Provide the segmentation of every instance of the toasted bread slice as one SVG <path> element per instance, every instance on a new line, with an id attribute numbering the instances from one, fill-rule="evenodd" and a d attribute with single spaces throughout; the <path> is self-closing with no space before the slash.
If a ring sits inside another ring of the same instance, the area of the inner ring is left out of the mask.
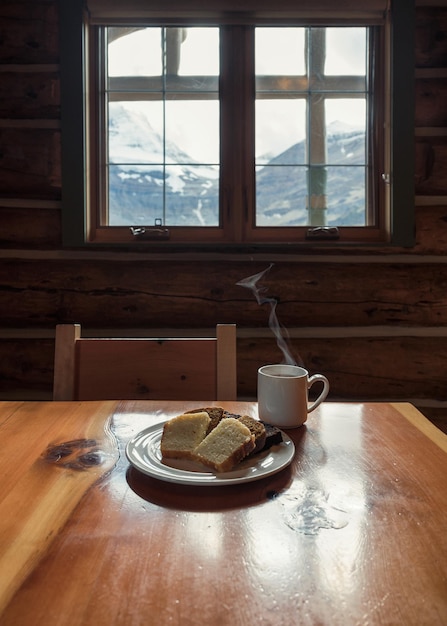
<path id="1" fill-rule="evenodd" d="M 266 439 L 264 449 L 268 449 L 275 445 L 277 445 L 283 442 L 282 431 L 278 428 L 268 423 L 262 422 L 266 430 Z"/>
<path id="2" fill-rule="evenodd" d="M 243 415 L 238 418 L 240 422 L 249 428 L 250 432 L 254 435 L 255 441 L 255 447 L 252 454 L 259 452 L 264 448 L 266 440 L 266 428 L 262 422 L 247 415 Z"/>

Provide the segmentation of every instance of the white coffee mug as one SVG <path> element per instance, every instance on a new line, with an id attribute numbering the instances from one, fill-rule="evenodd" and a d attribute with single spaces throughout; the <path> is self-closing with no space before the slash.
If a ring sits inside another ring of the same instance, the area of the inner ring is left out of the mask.
<path id="1" fill-rule="evenodd" d="M 314 410 L 327 397 L 329 390 L 329 380 L 321 374 L 315 374 L 309 377 L 308 371 L 300 366 L 281 364 L 261 366 L 258 371 L 258 413 L 261 420 L 281 428 L 297 428 L 306 422 L 308 413 Z M 315 382 L 323 382 L 323 388 L 320 394 L 314 402 L 309 405 L 308 396 L 308 391 Z"/>

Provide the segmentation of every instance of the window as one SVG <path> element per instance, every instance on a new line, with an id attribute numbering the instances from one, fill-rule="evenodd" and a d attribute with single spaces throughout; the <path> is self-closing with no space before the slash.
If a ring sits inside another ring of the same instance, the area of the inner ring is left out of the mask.
<path id="1" fill-rule="evenodd" d="M 275 9 L 264 9 L 265 2 L 250 0 L 240 7 L 210 0 L 208 10 L 189 2 L 187 11 L 179 0 L 169 4 L 131 0 L 120 8 L 109 0 L 88 0 L 86 13 L 61 4 L 62 35 L 64 239 L 69 243 L 144 245 L 171 248 L 175 246 L 295 246 L 391 243 L 410 246 L 413 237 L 412 104 L 413 40 L 411 36 L 412 14 L 404 0 L 394 0 L 390 11 L 385 0 L 366 0 L 361 9 L 348 10 L 324 0 L 304 0 L 302 4 L 279 0 Z M 81 98 L 74 89 L 78 80 L 83 87 Z"/>

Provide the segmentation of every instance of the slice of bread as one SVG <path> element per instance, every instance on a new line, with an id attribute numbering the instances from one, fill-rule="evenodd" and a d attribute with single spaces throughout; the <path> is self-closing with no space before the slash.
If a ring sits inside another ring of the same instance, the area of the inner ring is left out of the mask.
<path id="1" fill-rule="evenodd" d="M 281 430 L 275 426 L 264 422 L 263 423 L 266 430 L 266 439 L 264 447 L 265 450 L 270 449 L 272 446 L 277 445 L 282 443 L 283 439 Z"/>
<path id="2" fill-rule="evenodd" d="M 195 409 L 186 412 L 186 414 L 190 414 L 201 412 L 207 412 L 210 418 L 210 423 L 208 428 L 208 432 L 215 428 L 221 419 L 224 414 L 224 410 L 222 407 L 215 406 L 211 407 L 207 407 Z"/>
<path id="3" fill-rule="evenodd" d="M 264 448 L 266 441 L 266 428 L 262 422 L 247 415 L 243 415 L 238 417 L 238 421 L 247 426 L 254 437 L 255 443 L 255 447 L 252 454 L 259 452 Z"/>
<path id="4" fill-rule="evenodd" d="M 195 450 L 196 460 L 218 472 L 224 472 L 229 471 L 243 459 L 254 450 L 255 446 L 254 436 L 247 427 L 238 420 L 233 418 L 221 419 L 217 426 L 202 441 Z"/>
<path id="5" fill-rule="evenodd" d="M 166 458 L 187 459 L 195 460 L 194 450 L 206 436 L 211 421 L 207 412 L 204 411 L 196 413 L 188 414 L 183 414 L 171 419 L 164 424 L 160 446 L 162 456 Z"/>

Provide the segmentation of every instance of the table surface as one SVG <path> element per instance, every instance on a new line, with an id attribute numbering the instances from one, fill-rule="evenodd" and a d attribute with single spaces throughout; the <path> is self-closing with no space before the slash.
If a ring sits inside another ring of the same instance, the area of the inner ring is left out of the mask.
<path id="1" fill-rule="evenodd" d="M 178 485 L 149 477 L 130 466 L 125 454 L 126 443 L 143 429 L 189 409 L 210 405 L 205 402 L 108 401 L 104 402 L 0 402 L 0 622 L 1 626 L 203 625 L 376 625 L 447 625 L 447 438 L 408 403 L 323 403 L 300 429 L 286 431 L 297 448 L 292 463 L 274 475 L 253 482 L 221 487 Z M 257 416 L 257 404 L 248 402 L 213 403 L 234 412 Z"/>

